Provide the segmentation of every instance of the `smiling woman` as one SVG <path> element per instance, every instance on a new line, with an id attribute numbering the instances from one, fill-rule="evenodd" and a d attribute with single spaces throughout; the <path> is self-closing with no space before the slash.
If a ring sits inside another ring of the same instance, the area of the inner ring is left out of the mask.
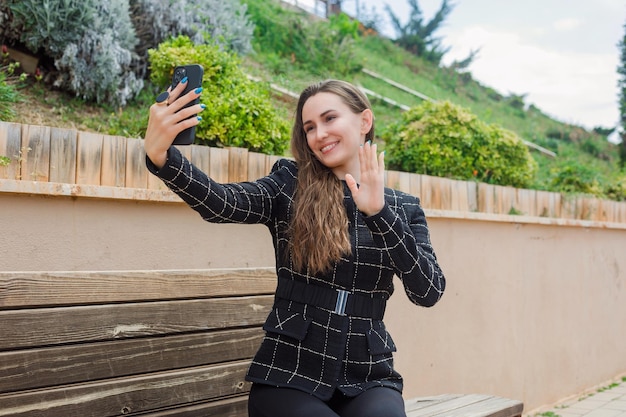
<path id="1" fill-rule="evenodd" d="M 299 98 L 290 142 L 295 161 L 280 159 L 267 176 L 251 182 L 223 184 L 217 183 L 195 167 L 171 144 L 176 134 L 187 126 L 176 112 L 198 97 L 198 91 L 181 96 L 183 86 L 179 85 L 170 92 L 169 106 L 153 103 L 144 142 L 148 168 L 208 222 L 266 224 L 272 236 L 276 257 L 278 284 L 272 309 L 263 327 L 266 335 L 248 370 L 247 380 L 253 382 L 249 402 L 249 416 L 379 416 L 383 405 L 387 417 L 405 416 L 401 377 L 393 366 L 394 343 L 383 322 L 386 301 L 394 291 L 393 276 L 399 277 L 409 299 L 415 304 L 428 307 L 438 302 L 445 288 L 445 279 L 433 250 L 424 213 L 417 197 L 384 187 L 385 166 L 383 156 L 371 142 L 374 134 L 374 118 L 368 98 L 352 84 L 337 80 L 328 80 L 306 87 Z M 201 112 L 202 108 L 191 106 L 189 112 Z"/>

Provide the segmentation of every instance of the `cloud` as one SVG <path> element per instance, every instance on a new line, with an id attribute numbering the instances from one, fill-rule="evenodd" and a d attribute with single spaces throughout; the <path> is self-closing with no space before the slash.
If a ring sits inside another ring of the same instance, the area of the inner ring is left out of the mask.
<path id="1" fill-rule="evenodd" d="M 534 104 L 543 111 L 560 121 L 579 124 L 591 129 L 597 125 L 608 126 L 616 126 L 618 119 L 617 88 L 617 73 L 618 57 L 614 54 L 599 54 L 553 50 L 538 44 L 534 44 L 514 32 L 498 31 L 479 26 L 470 26 L 450 35 L 451 43 L 454 47 L 445 58 L 445 63 L 466 57 L 470 50 L 480 48 L 478 56 L 469 68 L 474 78 L 504 94 L 527 94 L 526 100 L 527 104 Z M 561 28 L 573 27 L 574 21 L 563 22 Z"/>
<path id="2" fill-rule="evenodd" d="M 564 19 L 559 19 L 555 21 L 552 25 L 555 30 L 562 32 L 574 30 L 582 26 L 582 21 L 576 18 L 562 18 Z"/>

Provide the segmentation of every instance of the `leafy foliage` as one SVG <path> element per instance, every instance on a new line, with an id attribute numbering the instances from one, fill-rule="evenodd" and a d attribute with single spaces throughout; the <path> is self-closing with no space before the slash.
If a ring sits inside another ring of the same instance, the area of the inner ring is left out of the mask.
<path id="1" fill-rule="evenodd" d="M 426 102 L 421 105 L 412 108 L 403 114 L 402 121 L 386 133 L 386 150 L 390 167 L 404 171 L 466 180 L 472 179 L 495 184 L 525 187 L 531 183 L 536 169 L 535 163 L 523 142 L 512 132 L 495 125 L 486 124 L 464 109 L 449 102 Z"/>
<path id="2" fill-rule="evenodd" d="M 55 67 L 49 77 L 56 87 L 72 92 L 85 100 L 94 100 L 99 103 L 123 106 L 143 89 L 143 81 L 147 74 L 147 49 L 156 47 L 163 40 L 173 35 L 186 34 L 193 38 L 196 43 L 215 43 L 226 49 L 244 53 L 250 51 L 253 28 L 246 15 L 246 7 L 237 0 L 149 0 L 113 0 L 109 1 L 87 0 L 6 0 L 0 7 L 0 19 L 3 23 L 0 34 L 13 43 L 20 43 L 35 54 L 52 60 Z M 138 39 L 135 30 L 141 35 Z"/>
<path id="3" fill-rule="evenodd" d="M 123 105 L 143 88 L 143 80 L 137 78 L 131 69 L 134 47 L 137 41 L 130 19 L 127 0 L 113 0 L 106 2 L 95 0 L 7 0 L 7 6 L 13 17 L 9 26 L 9 33 L 19 33 L 20 38 L 11 40 L 21 42 L 34 53 L 42 52 L 54 60 L 56 69 L 54 82 L 55 86 L 72 92 L 84 99 Z"/>
<path id="4" fill-rule="evenodd" d="M 0 120 L 10 121 L 14 118 L 15 112 L 13 108 L 13 104 L 20 100 L 19 95 L 16 89 L 12 85 L 8 85 L 6 81 L 6 76 L 4 72 L 0 71 Z"/>
<path id="5" fill-rule="evenodd" d="M 358 22 L 352 22 L 343 14 L 332 16 L 329 23 L 317 20 L 313 21 L 303 12 L 298 12 L 284 8 L 275 1 L 259 0 L 247 0 L 248 10 L 256 26 L 255 31 L 255 50 L 260 51 L 272 51 L 274 56 L 273 64 L 276 73 L 280 73 L 284 67 L 280 61 L 286 60 L 310 71 L 314 74 L 325 76 L 333 73 L 343 77 L 358 71 L 363 67 L 356 61 L 354 54 L 355 40 L 358 36 Z"/>
<path id="6" fill-rule="evenodd" d="M 289 128 L 286 121 L 278 117 L 271 103 L 269 92 L 263 85 L 250 81 L 239 67 L 240 63 L 236 55 L 221 50 L 215 45 L 194 45 L 190 38 L 181 36 L 162 43 L 156 50 L 150 50 L 151 80 L 157 85 L 165 86 L 170 82 L 174 67 L 179 64 L 194 63 L 202 65 L 204 69 L 203 90 L 201 102 L 207 106 L 202 114 L 203 120 L 196 128 L 196 142 L 215 146 L 225 146 L 244 147 L 254 151 L 271 154 L 283 155 L 288 143 Z"/>

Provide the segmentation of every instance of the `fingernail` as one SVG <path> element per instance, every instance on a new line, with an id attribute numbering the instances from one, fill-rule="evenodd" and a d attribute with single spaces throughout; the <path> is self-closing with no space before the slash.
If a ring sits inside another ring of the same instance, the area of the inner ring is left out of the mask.
<path id="1" fill-rule="evenodd" d="M 200 105 L 202 109 L 205 109 L 206 107 L 206 105 L 202 104 Z"/>
<path id="2" fill-rule="evenodd" d="M 188 77 L 186 76 L 182 78 L 180 82 L 182 83 L 186 83 L 188 79 Z"/>
<path id="3" fill-rule="evenodd" d="M 202 120 L 202 117 L 201 116 L 197 116 L 197 120 L 200 121 Z"/>
<path id="4" fill-rule="evenodd" d="M 200 94 L 203 90 L 203 88 L 202 87 L 198 87 L 195 91 L 196 94 Z"/>

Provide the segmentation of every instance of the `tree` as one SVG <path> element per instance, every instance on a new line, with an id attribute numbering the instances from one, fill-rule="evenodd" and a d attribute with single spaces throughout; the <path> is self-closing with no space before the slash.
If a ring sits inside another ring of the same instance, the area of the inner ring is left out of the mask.
<path id="1" fill-rule="evenodd" d="M 621 77 L 618 81 L 619 95 L 620 121 L 620 136 L 622 140 L 620 148 L 620 164 L 622 168 L 626 168 L 626 25 L 625 23 L 624 28 L 625 33 L 623 39 L 619 42 L 618 46 L 620 49 L 620 64 L 617 70 Z"/>
<path id="2" fill-rule="evenodd" d="M 439 64 L 443 56 L 448 52 L 449 48 L 443 48 L 441 44 L 441 39 L 434 36 L 434 32 L 438 29 L 455 6 L 447 0 L 443 0 L 440 8 L 435 15 L 430 21 L 425 22 L 417 0 L 408 0 L 411 10 L 409 20 L 404 26 L 393 12 L 389 5 L 386 5 L 386 10 L 391 20 L 397 35 L 396 43 L 408 51 L 415 55 L 423 57 L 429 61 Z"/>

